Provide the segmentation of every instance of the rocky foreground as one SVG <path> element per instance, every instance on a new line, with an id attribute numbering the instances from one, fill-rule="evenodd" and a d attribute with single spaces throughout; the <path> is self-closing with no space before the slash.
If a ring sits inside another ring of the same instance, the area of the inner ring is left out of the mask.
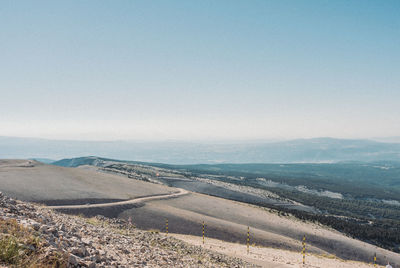
<path id="1" fill-rule="evenodd" d="M 167 237 L 163 234 L 135 229 L 134 226 L 120 219 L 109 219 L 99 216 L 92 218 L 87 218 L 62 214 L 41 206 L 12 199 L 0 193 L 0 266 L 13 267 L 144 267 L 247 267 L 251 265 L 241 260 L 224 255 L 195 246 L 190 245 L 171 237 Z"/>

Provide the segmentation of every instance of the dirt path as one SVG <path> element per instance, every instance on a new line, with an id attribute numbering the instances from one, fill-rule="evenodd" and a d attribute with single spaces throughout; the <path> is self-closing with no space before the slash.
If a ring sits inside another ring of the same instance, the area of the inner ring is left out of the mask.
<path id="1" fill-rule="evenodd" d="M 201 237 L 188 235 L 174 234 L 175 233 L 169 235 L 193 245 L 202 246 L 206 248 L 220 253 L 239 258 L 262 267 L 287 268 L 299 267 L 318 268 L 370 268 L 375 267 L 371 264 L 352 261 L 345 261 L 333 256 L 320 256 L 312 254 L 306 254 L 306 264 L 302 265 L 302 256 L 300 252 L 291 251 L 264 247 L 250 246 L 250 251 L 248 255 L 246 245 L 221 241 L 216 239 L 206 238 L 204 246 L 203 246 Z M 383 267 L 378 265 L 377 267 Z"/>
<path id="2" fill-rule="evenodd" d="M 94 204 L 72 205 L 47 206 L 49 207 L 47 208 L 56 209 L 73 209 L 92 208 L 109 207 L 116 206 L 146 202 L 155 200 L 166 199 L 170 198 L 177 197 L 188 194 L 189 192 L 183 189 L 178 189 L 178 192 L 173 193 L 169 194 L 162 194 L 144 197 L 136 198 L 130 200 L 122 201 L 107 203 Z"/>

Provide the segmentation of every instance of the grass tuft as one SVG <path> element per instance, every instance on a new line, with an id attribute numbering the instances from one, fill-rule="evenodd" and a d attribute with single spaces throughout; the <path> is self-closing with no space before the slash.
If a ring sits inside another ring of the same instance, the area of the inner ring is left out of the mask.
<path id="1" fill-rule="evenodd" d="M 23 226 L 14 219 L 0 219 L 0 264 L 4 264 L 11 267 L 34 268 L 40 267 L 47 268 L 60 268 L 67 267 L 67 257 L 66 253 L 60 252 L 46 252 L 40 237 L 31 229 Z"/>
<path id="2" fill-rule="evenodd" d="M 12 264 L 17 264 L 19 260 L 20 250 L 20 246 L 19 248 L 18 242 L 15 237 L 11 236 L 3 236 L 0 240 L 0 261 L 5 263 Z"/>

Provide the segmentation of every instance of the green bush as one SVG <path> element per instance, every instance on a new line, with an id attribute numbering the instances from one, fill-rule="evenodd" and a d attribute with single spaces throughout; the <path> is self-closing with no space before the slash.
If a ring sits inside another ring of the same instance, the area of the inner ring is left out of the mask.
<path id="1" fill-rule="evenodd" d="M 16 238 L 12 236 L 8 235 L 9 236 L 5 236 L 0 239 L 0 261 L 9 264 L 17 264 L 19 260 L 20 255 L 20 251 L 21 249 Z"/>

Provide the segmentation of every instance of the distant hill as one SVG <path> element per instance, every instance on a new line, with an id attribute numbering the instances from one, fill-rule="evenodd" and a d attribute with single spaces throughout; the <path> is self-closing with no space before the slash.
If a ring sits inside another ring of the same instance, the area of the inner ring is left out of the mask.
<path id="1" fill-rule="evenodd" d="M 325 138 L 304 139 L 276 142 L 246 142 L 224 143 L 156 142 L 114 141 L 70 141 L 6 137 L 0 137 L 0 158 L 46 158 L 57 159 L 77 157 L 84 155 L 94 155 L 107 158 L 121 159 L 150 162 L 158 162 L 172 164 L 222 163 L 327 163 L 349 161 L 373 162 L 378 161 L 400 161 L 400 143 L 390 143 L 367 140 L 356 140 Z"/>
<path id="2" fill-rule="evenodd" d="M 126 164 L 139 164 L 161 168 L 193 172 L 195 174 L 200 173 L 241 177 L 247 177 L 246 181 L 240 181 L 253 186 L 265 185 L 261 180 L 261 184 L 256 178 L 262 177 L 280 183 L 284 183 L 293 186 L 305 186 L 309 189 L 320 190 L 326 190 L 343 194 L 348 197 L 353 198 L 367 198 L 400 200 L 399 196 L 400 192 L 400 162 L 390 161 L 362 162 L 316 163 L 291 163 L 287 164 L 267 163 L 223 164 L 204 164 L 176 165 L 168 164 L 117 160 L 91 156 L 84 157 L 65 159 L 51 163 L 51 164 L 66 167 L 76 167 L 84 165 L 90 165 L 102 167 L 117 163 Z"/>
<path id="3" fill-rule="evenodd" d="M 379 142 L 395 143 L 400 143 L 400 136 L 393 136 L 395 137 L 391 137 L 377 138 L 372 139 L 375 140 Z"/>
<path id="4" fill-rule="evenodd" d="M 42 158 L 32 158 L 29 160 L 35 160 L 39 162 L 45 163 L 46 164 L 50 164 L 56 161 L 54 159 Z"/>
<path id="5" fill-rule="evenodd" d="M 101 158 L 89 156 L 87 157 L 83 157 L 73 158 L 63 159 L 58 161 L 54 161 L 52 164 L 54 165 L 66 167 L 77 167 L 83 165 L 89 165 L 98 166 L 97 163 L 98 162 L 101 160 L 106 160 L 105 158 Z M 118 160 L 114 160 L 112 161 L 116 161 Z"/>

